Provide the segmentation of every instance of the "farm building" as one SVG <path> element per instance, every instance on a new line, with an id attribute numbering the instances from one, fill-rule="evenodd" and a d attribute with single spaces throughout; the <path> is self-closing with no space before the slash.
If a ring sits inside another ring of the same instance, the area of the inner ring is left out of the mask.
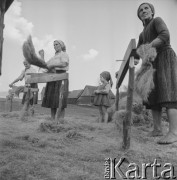
<path id="1" fill-rule="evenodd" d="M 94 97 L 94 92 L 97 88 L 97 86 L 94 86 L 86 85 L 84 89 L 80 90 L 74 90 L 70 92 L 69 93 L 67 103 L 70 104 L 85 105 L 89 105 L 89 106 L 93 105 Z M 115 96 L 112 91 L 110 91 L 111 103 L 112 104 L 113 104 L 115 100 Z M 44 94 L 45 88 L 44 86 L 41 92 L 41 101 L 42 99 Z"/>
<path id="2" fill-rule="evenodd" d="M 74 90 L 69 93 L 67 103 L 70 104 L 76 104 L 78 99 L 82 93 L 83 92 L 83 88 L 82 90 Z"/>
<path id="3" fill-rule="evenodd" d="M 90 105 L 90 107 L 93 103 L 94 97 L 94 91 L 98 88 L 95 86 L 86 85 L 82 93 L 78 99 L 77 102 L 78 105 Z"/>
<path id="4" fill-rule="evenodd" d="M 94 92 L 97 88 L 97 86 L 94 86 L 86 85 L 82 93 L 78 99 L 77 102 L 78 105 L 89 105 L 89 106 L 93 105 L 94 97 Z M 111 104 L 113 104 L 115 100 L 115 96 L 111 90 L 110 92 Z"/>

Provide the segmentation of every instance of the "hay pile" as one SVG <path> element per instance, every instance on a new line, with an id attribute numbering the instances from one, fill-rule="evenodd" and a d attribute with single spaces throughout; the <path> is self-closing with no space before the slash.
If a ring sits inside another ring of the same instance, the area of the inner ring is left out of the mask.
<path id="1" fill-rule="evenodd" d="M 113 116 L 113 121 L 115 122 L 116 128 L 120 131 L 118 132 L 122 132 L 123 128 L 123 122 L 127 117 L 127 111 L 125 109 L 121 109 L 123 110 L 116 111 L 114 115 Z M 137 114 L 134 112 L 132 112 L 132 117 L 131 121 L 132 119 L 131 125 L 139 125 L 144 124 L 145 120 L 143 114 Z"/>
<path id="2" fill-rule="evenodd" d="M 134 101 L 133 103 L 132 112 L 132 120 L 131 124 L 134 125 L 140 125 L 146 123 L 146 120 L 144 114 L 144 110 L 145 112 L 143 105 L 144 104 L 139 103 Z M 115 111 L 115 112 L 112 118 L 113 118 L 113 122 L 115 123 L 118 130 L 122 132 L 123 122 L 127 117 L 127 113 L 126 108 L 123 108 L 118 111 Z"/>
<path id="3" fill-rule="evenodd" d="M 156 57 L 157 55 L 156 49 L 151 47 L 150 48 L 148 44 L 144 44 L 146 45 L 141 45 L 137 50 L 138 55 L 140 56 L 142 60 L 142 64 L 140 69 L 138 70 L 136 74 L 135 85 L 135 89 L 136 91 L 144 101 L 147 101 L 149 93 L 151 92 L 154 87 L 154 85 L 153 76 L 155 71 L 153 68 L 152 63 Z"/>
<path id="4" fill-rule="evenodd" d="M 138 110 L 139 111 L 141 112 L 142 110 L 141 108 L 143 107 L 142 103 L 142 99 L 141 98 L 136 92 L 134 92 L 133 97 L 133 107 L 136 114 Z M 116 109 L 115 102 L 112 106 L 107 109 L 108 117 L 108 122 L 112 122 L 114 119 L 114 115 L 116 111 Z M 119 110 L 126 109 L 127 101 L 127 95 L 123 96 L 125 97 L 119 99 L 119 108 L 118 108 Z M 139 107 L 135 109 L 135 104 L 137 105 L 136 108 L 137 106 Z"/>
<path id="5" fill-rule="evenodd" d="M 29 36 L 25 42 L 23 44 L 23 54 L 26 60 L 31 64 L 39 67 L 42 68 L 48 69 L 47 66 L 46 62 L 42 59 L 38 57 L 37 56 L 35 52 L 35 48 L 34 48 L 31 36 Z"/>
<path id="6" fill-rule="evenodd" d="M 43 132 L 54 133 L 65 132 L 72 129 L 73 128 L 67 125 L 62 124 L 58 124 L 58 122 L 54 121 L 51 122 L 42 122 L 39 127 L 39 131 Z"/>

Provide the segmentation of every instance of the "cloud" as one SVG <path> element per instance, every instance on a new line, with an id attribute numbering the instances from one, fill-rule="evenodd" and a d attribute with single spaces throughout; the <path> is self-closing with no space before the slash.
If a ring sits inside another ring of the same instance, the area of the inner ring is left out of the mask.
<path id="1" fill-rule="evenodd" d="M 28 21 L 28 20 L 21 16 L 22 4 L 22 3 L 16 0 L 12 3 L 12 4 L 7 12 L 6 12 L 4 20 L 5 25 L 4 34 L 5 39 L 6 37 L 17 40 L 22 43 L 26 38 L 29 34 L 32 34 L 34 25 L 33 24 L 33 23 Z"/>
<path id="2" fill-rule="evenodd" d="M 86 61 L 92 60 L 100 53 L 96 50 L 92 49 L 90 49 L 87 54 L 82 55 L 82 58 Z"/>
<path id="3" fill-rule="evenodd" d="M 41 39 L 38 38 L 33 36 L 34 27 L 33 23 L 28 20 L 24 17 L 23 18 L 21 13 L 22 9 L 22 3 L 17 0 L 15 0 L 12 4 L 8 10 L 5 15 L 4 24 L 5 24 L 4 35 L 5 38 L 9 38 L 10 40 L 14 40 L 21 45 L 22 45 L 25 40 L 27 39 L 28 35 L 32 35 L 32 38 L 35 49 L 37 54 L 40 49 L 44 49 L 45 53 L 45 59 L 48 60 L 49 58 L 50 57 L 54 55 L 53 43 L 54 37 L 51 35 L 46 35 Z"/>

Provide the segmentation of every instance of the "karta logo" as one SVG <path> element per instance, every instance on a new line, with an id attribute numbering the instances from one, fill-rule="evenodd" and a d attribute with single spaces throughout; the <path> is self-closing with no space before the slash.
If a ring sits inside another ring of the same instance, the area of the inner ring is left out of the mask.
<path id="1" fill-rule="evenodd" d="M 148 179 L 146 178 L 158 179 L 162 178 L 163 179 L 177 179 L 175 175 L 174 174 L 175 170 L 173 165 L 170 163 L 166 163 L 163 165 L 162 165 L 156 161 L 158 160 L 156 158 L 153 163 L 142 163 L 140 167 L 138 164 L 134 163 L 133 162 L 128 164 L 127 167 L 128 170 L 126 171 L 121 168 L 122 164 L 125 162 L 125 158 L 121 158 L 117 161 L 116 162 L 116 158 L 112 159 L 111 158 L 107 158 L 106 160 L 105 158 L 105 165 L 104 163 L 105 168 L 104 177 L 106 179 L 116 179 L 116 176 L 123 179 Z M 151 171 L 151 172 L 150 176 L 149 173 L 147 178 L 147 173 L 147 169 L 148 167 Z M 159 170 L 158 168 L 161 168 L 162 171 L 159 173 L 158 174 Z"/>

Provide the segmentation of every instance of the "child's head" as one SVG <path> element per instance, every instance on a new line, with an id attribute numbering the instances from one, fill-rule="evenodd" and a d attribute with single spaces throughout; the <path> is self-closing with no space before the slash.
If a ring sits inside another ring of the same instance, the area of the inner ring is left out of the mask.
<path id="1" fill-rule="evenodd" d="M 113 84 L 112 80 L 111 75 L 108 71 L 103 71 L 100 75 L 100 79 L 102 83 L 106 82 L 110 82 L 111 88 Z"/>
<path id="2" fill-rule="evenodd" d="M 23 63 L 26 69 L 30 68 L 31 65 L 30 64 L 27 60 L 24 60 Z"/>

